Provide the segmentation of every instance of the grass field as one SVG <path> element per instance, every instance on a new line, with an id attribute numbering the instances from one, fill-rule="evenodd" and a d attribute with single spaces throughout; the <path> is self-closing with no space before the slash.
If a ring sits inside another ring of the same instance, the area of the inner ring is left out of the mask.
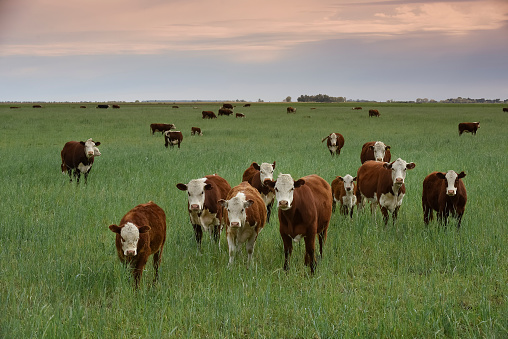
<path id="1" fill-rule="evenodd" d="M 192 103 L 173 109 L 171 104 L 123 104 L 120 109 L 80 109 L 78 104 L 47 104 L 40 110 L 26 104 L 15 110 L 0 104 L 0 193 L 0 257 L 0 338 L 276 338 L 401 337 L 508 338 L 508 203 L 508 146 L 506 132 L 508 117 L 500 105 L 404 104 L 363 104 L 363 111 L 351 111 L 352 104 L 293 104 L 297 114 L 286 114 L 286 104 L 266 103 L 234 108 L 247 118 L 221 117 L 214 120 L 201 120 L 201 110 L 218 110 L 218 104 Z M 284 257 L 276 212 L 257 240 L 252 268 L 246 271 L 246 251 L 238 254 L 234 265 L 228 269 L 227 242 L 223 233 L 219 248 L 205 236 L 202 251 L 198 252 L 188 215 L 186 194 L 174 186 L 216 172 L 235 187 L 251 162 L 276 162 L 275 174 L 290 173 L 295 179 L 315 172 L 330 183 L 337 175 L 356 174 L 363 142 L 380 140 L 391 146 L 392 160 L 400 157 L 417 165 L 406 176 L 407 193 L 397 222 L 384 227 L 379 210 L 374 218 L 368 213 L 355 214 L 352 220 L 333 214 L 323 257 L 313 277 L 304 265 L 304 242 L 295 245 L 289 272 L 282 271 Z M 108 228 L 134 206 L 151 200 L 161 206 L 167 214 L 168 232 L 157 285 L 150 285 L 154 273 L 150 261 L 144 273 L 140 290 L 134 292 L 131 276 L 117 259 L 113 234 Z M 469 195 L 460 233 L 453 223 L 446 229 L 434 222 L 425 227 L 421 205 L 422 180 L 429 172 L 451 170 L 467 172 L 464 181 Z M 101 157 L 96 158 L 87 185 L 72 183 L 60 171 L 60 150 L 68 140 L 85 140 L 91 137 L 100 143 Z M 150 135 L 149 123 L 173 123 L 185 134 L 181 149 L 166 149 L 161 134 Z M 346 143 L 339 158 L 332 158 L 321 139 L 333 131 L 343 134 Z M 457 124 L 464 121 L 481 121 L 478 135 L 458 135 Z M 201 127 L 204 136 L 190 136 L 191 125 Z M 378 108 L 382 117 L 369 119 L 367 109 Z"/>

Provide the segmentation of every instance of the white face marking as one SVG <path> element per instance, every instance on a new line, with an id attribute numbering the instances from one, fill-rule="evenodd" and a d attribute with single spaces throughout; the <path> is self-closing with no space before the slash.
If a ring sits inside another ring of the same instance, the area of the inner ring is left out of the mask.
<path id="1" fill-rule="evenodd" d="M 353 194 L 354 184 L 354 178 L 350 175 L 348 174 L 343 177 L 344 187 L 345 190 L 347 195 Z"/>
<path id="2" fill-rule="evenodd" d="M 202 211 L 204 206 L 205 198 L 205 185 L 206 178 L 202 178 L 198 179 L 193 179 L 188 183 L 187 187 L 189 206 L 191 210 L 197 210 Z"/>
<path id="3" fill-rule="evenodd" d="M 329 137 L 330 143 L 332 146 L 336 146 L 337 144 L 337 135 L 334 133 L 332 133 Z"/>
<path id="4" fill-rule="evenodd" d="M 273 180 L 273 175 L 274 169 L 273 164 L 266 163 L 262 163 L 260 167 L 260 179 L 262 184 L 266 178 L 267 179 Z"/>
<path id="5" fill-rule="evenodd" d="M 101 154 L 98 148 L 94 146 L 93 148 L 94 152 L 94 156 L 101 156 Z"/>
<path id="6" fill-rule="evenodd" d="M 275 185 L 275 190 L 276 198 L 278 202 L 280 209 L 285 210 L 290 209 L 292 206 L 294 189 L 294 181 L 290 174 L 279 174 L 278 178 Z"/>
<path id="7" fill-rule="evenodd" d="M 93 165 L 86 165 L 86 166 L 82 163 L 81 162 L 78 166 L 78 170 L 79 169 L 81 173 L 88 173 L 88 172 L 92 166 Z"/>
<path id="8" fill-rule="evenodd" d="M 385 154 L 386 150 L 386 146 L 383 142 L 379 141 L 375 142 L 373 151 L 374 155 L 374 160 L 377 161 L 383 161 Z"/>
<path id="9" fill-rule="evenodd" d="M 122 249 L 125 256 L 137 256 L 137 246 L 139 238 L 139 231 L 137 227 L 133 223 L 129 222 L 122 227 L 120 235 L 121 235 L 121 239 Z"/>
<path id="10" fill-rule="evenodd" d="M 447 183 L 446 194 L 450 196 L 455 196 L 457 192 L 457 187 L 455 186 L 455 182 L 457 179 L 458 175 L 455 171 L 451 170 L 447 172 L 445 176 Z"/>
<path id="11" fill-rule="evenodd" d="M 398 185 L 400 186 L 405 183 L 404 182 L 406 176 L 406 172 L 408 163 L 400 158 L 399 158 L 395 161 L 394 161 L 391 167 L 392 175 L 392 181 L 394 185 Z"/>
<path id="12" fill-rule="evenodd" d="M 95 155 L 93 154 L 95 153 L 94 149 L 95 145 L 96 147 L 95 142 L 92 141 L 92 138 L 91 138 L 86 141 L 84 146 L 85 148 L 85 155 L 89 158 L 90 158 Z"/>
<path id="13" fill-rule="evenodd" d="M 240 192 L 235 196 L 226 202 L 226 208 L 227 208 L 230 227 L 240 227 L 244 226 L 246 219 L 246 208 L 251 205 L 246 201 L 246 197 L 244 193 Z"/>

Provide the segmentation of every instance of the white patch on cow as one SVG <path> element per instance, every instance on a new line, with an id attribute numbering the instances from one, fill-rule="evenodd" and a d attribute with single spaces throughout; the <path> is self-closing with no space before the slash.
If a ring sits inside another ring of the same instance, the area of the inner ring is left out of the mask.
<path id="1" fill-rule="evenodd" d="M 216 225 L 219 225 L 219 222 L 217 218 L 215 213 L 209 213 L 211 212 L 207 209 L 203 209 L 199 217 L 199 223 L 203 228 L 204 231 L 210 233 L 210 236 L 212 236 L 213 230 Z"/>
<path id="2" fill-rule="evenodd" d="M 451 170 L 447 172 L 445 176 L 447 183 L 446 194 L 450 196 L 455 196 L 457 192 L 457 187 L 455 187 L 455 182 L 458 176 L 458 175 L 455 171 Z"/>
<path id="3" fill-rule="evenodd" d="M 245 194 L 243 192 L 239 192 L 236 196 L 227 201 L 226 202 L 226 206 L 228 213 L 229 227 L 240 227 L 244 226 L 246 219 L 246 203 L 247 203 Z"/>
<path id="4" fill-rule="evenodd" d="M 204 206 L 205 198 L 205 186 L 206 178 L 201 178 L 199 179 L 194 179 L 190 181 L 187 185 L 189 208 L 192 210 L 202 211 Z"/>
<path id="5" fill-rule="evenodd" d="M 330 142 L 330 145 L 335 146 L 337 145 L 337 140 L 338 138 L 336 134 L 335 133 L 331 133 L 333 134 L 330 134 L 329 138 Z"/>
<path id="6" fill-rule="evenodd" d="M 273 164 L 266 163 L 262 163 L 260 166 L 260 179 L 261 183 L 264 183 L 264 180 L 267 179 L 273 180 L 273 175 L 274 169 Z"/>
<path id="7" fill-rule="evenodd" d="M 329 146 L 329 148 L 328 146 L 329 150 L 335 153 L 337 151 L 338 147 L 339 146 Z"/>
<path id="8" fill-rule="evenodd" d="M 294 243 L 295 242 L 299 242 L 304 236 L 303 234 L 298 234 L 297 236 L 293 238 Z"/>
<path id="9" fill-rule="evenodd" d="M 89 158 L 93 157 L 95 152 L 94 148 L 96 147 L 95 142 L 92 141 L 92 138 L 89 138 L 85 143 L 84 148 L 85 146 L 85 155 Z M 100 146 L 100 143 L 99 144 Z"/>
<path id="10" fill-rule="evenodd" d="M 262 193 L 260 194 L 266 206 L 270 205 L 274 200 L 275 198 L 275 194 L 271 191 L 266 195 Z"/>
<path id="11" fill-rule="evenodd" d="M 82 173 L 88 173 L 88 172 L 92 166 L 91 164 L 87 165 L 85 165 L 82 163 L 81 162 L 78 166 L 79 171 Z"/>
<path id="12" fill-rule="evenodd" d="M 127 222 L 122 228 L 120 233 L 121 237 L 121 241 L 123 253 L 127 256 L 130 254 L 134 256 L 137 255 L 137 246 L 139 238 L 139 230 L 132 222 Z"/>
<path id="13" fill-rule="evenodd" d="M 387 208 L 389 211 L 393 213 L 396 208 L 401 206 L 404 196 L 404 194 L 400 194 L 396 195 L 389 193 L 385 193 L 387 194 L 381 194 L 381 196 L 379 202 L 380 206 Z"/>
<path id="14" fill-rule="evenodd" d="M 386 146 L 383 142 L 379 141 L 376 141 L 373 147 L 374 160 L 377 161 L 382 162 L 384 158 L 386 151 Z"/>
<path id="15" fill-rule="evenodd" d="M 294 181 L 290 174 L 279 174 L 278 178 L 275 185 L 275 194 L 279 205 L 279 209 L 286 210 L 290 209 L 292 206 L 294 190 Z M 282 201 L 282 206 L 281 204 Z"/>

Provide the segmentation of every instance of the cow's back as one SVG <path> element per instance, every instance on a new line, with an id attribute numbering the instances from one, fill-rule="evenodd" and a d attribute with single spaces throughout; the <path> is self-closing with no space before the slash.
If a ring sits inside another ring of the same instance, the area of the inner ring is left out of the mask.
<path id="1" fill-rule="evenodd" d="M 216 213 L 220 212 L 219 215 L 221 215 L 221 208 L 218 208 L 218 200 L 222 199 L 226 199 L 231 187 L 227 181 L 223 178 L 217 175 L 207 175 L 205 183 L 212 185 L 212 189 L 205 191 L 205 205 L 211 213 Z"/>
<path id="2" fill-rule="evenodd" d="M 437 211 L 439 210 L 439 198 L 440 192 L 445 192 L 446 186 L 446 180 L 438 178 L 437 173 L 439 172 L 433 172 L 426 176 L 423 182 L 422 197 L 422 204 L 431 208 Z"/>
<path id="3" fill-rule="evenodd" d="M 66 165 L 70 168 L 76 168 L 81 161 L 86 165 L 87 158 L 84 151 L 85 147 L 80 142 L 74 141 L 68 141 L 64 146 L 61 152 L 62 164 Z M 93 157 L 89 160 L 92 161 Z"/>
<path id="4" fill-rule="evenodd" d="M 333 202 L 331 186 L 322 178 L 317 175 L 310 175 L 301 178 L 305 180 L 305 184 L 302 186 L 294 190 L 294 195 L 293 202 L 296 202 L 295 207 L 305 214 L 306 213 L 314 214 L 308 209 L 313 209 L 317 219 L 317 232 L 320 233 L 323 228 L 327 226 L 332 214 L 332 202 Z"/>
<path id="5" fill-rule="evenodd" d="M 357 188 L 359 192 L 363 195 L 368 198 L 374 198 L 374 193 L 379 194 L 383 192 L 377 192 L 382 188 L 377 186 L 385 186 L 384 184 L 391 186 L 392 181 L 391 176 L 391 171 L 384 168 L 383 165 L 386 163 L 369 160 L 362 164 L 358 170 L 357 175 Z"/>
<path id="6" fill-rule="evenodd" d="M 259 173 L 259 170 L 255 169 L 254 166 L 255 162 L 253 162 L 250 166 L 250 167 L 245 170 L 242 177 L 242 182 L 245 181 L 250 181 L 253 176 L 257 173 Z"/>

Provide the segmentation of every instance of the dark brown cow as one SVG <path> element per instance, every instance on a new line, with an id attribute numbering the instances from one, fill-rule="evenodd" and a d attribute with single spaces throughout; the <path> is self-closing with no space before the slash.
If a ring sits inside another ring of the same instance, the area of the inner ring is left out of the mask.
<path id="1" fill-rule="evenodd" d="M 288 270 L 293 245 L 293 241 L 297 242 L 304 237 L 305 245 L 305 265 L 310 266 L 311 273 L 315 272 L 316 263 L 315 254 L 315 241 L 316 235 L 318 235 L 320 247 L 320 256 L 322 257 L 324 244 L 326 240 L 328 228 L 332 212 L 332 203 L 333 201 L 331 187 L 324 179 L 316 175 L 312 175 L 306 176 L 296 181 L 288 174 L 280 174 L 276 182 L 266 179 L 264 183 L 275 189 L 278 206 L 278 214 L 280 226 L 280 233 L 283 241 L 285 257 L 284 270 Z"/>
<path id="2" fill-rule="evenodd" d="M 224 108 L 220 108 L 218 112 L 219 117 L 220 116 L 225 115 L 229 116 L 229 115 L 233 114 L 233 111 L 229 109 Z"/>
<path id="3" fill-rule="evenodd" d="M 236 118 L 245 118 L 245 115 L 242 113 L 236 113 Z"/>
<path id="4" fill-rule="evenodd" d="M 157 205 L 151 201 L 147 203 L 138 205 L 129 211 L 121 220 L 119 225 L 113 224 L 108 228 L 117 235 L 115 242 L 118 256 L 121 262 L 130 266 L 134 278 L 135 288 L 138 288 L 144 268 L 150 255 L 153 255 L 153 265 L 155 273 L 153 282 L 155 283 L 158 278 L 158 269 L 161 261 L 162 253 L 166 237 L 166 216 L 163 210 Z"/>
<path id="5" fill-rule="evenodd" d="M 321 140 L 323 143 L 326 139 L 327 141 L 327 147 L 331 155 L 332 156 L 336 155 L 340 155 L 341 148 L 344 146 L 345 141 L 343 136 L 339 133 L 332 133 Z"/>
<path id="6" fill-rule="evenodd" d="M 208 232 L 213 239 L 217 242 L 219 241 L 222 228 L 222 206 L 217 202 L 221 199 L 226 199 L 231 187 L 226 180 L 217 175 L 208 175 L 203 178 L 191 180 L 187 185 L 180 183 L 176 185 L 177 188 L 188 193 L 188 210 L 191 223 L 194 229 L 196 240 L 200 248 L 203 231 Z"/>
<path id="7" fill-rule="evenodd" d="M 382 141 L 372 141 L 366 143 L 362 146 L 361 155 L 361 162 L 362 164 L 367 161 L 370 160 L 388 162 L 390 162 L 391 158 L 390 146 L 385 145 Z"/>
<path id="8" fill-rule="evenodd" d="M 251 104 L 249 103 L 245 104 L 244 103 L 243 107 L 251 107 Z"/>
<path id="9" fill-rule="evenodd" d="M 21 107 L 17 106 L 10 106 L 10 109 L 18 109 Z"/>
<path id="10" fill-rule="evenodd" d="M 331 185 L 333 197 L 332 211 L 335 211 L 336 203 L 339 202 L 340 204 L 340 210 L 341 214 L 346 215 L 350 215 L 351 219 L 353 216 L 354 207 L 357 203 L 357 196 L 356 198 L 357 187 L 354 181 L 356 181 L 356 177 L 352 177 L 352 176 L 348 174 L 343 177 L 338 176 L 333 180 Z"/>
<path id="11" fill-rule="evenodd" d="M 109 105 L 107 104 L 100 104 L 95 108 L 105 109 L 109 108 Z"/>
<path id="12" fill-rule="evenodd" d="M 42 108 L 42 106 L 40 105 L 34 105 L 31 107 L 36 108 Z"/>
<path id="13" fill-rule="evenodd" d="M 174 145 L 178 145 L 178 148 L 180 148 L 180 145 L 183 139 L 183 134 L 179 131 L 168 131 L 164 132 L 165 143 L 165 147 L 167 148 L 169 144 L 173 149 Z"/>
<path id="14" fill-rule="evenodd" d="M 222 106 L 222 108 L 226 109 L 230 109 L 233 110 L 233 105 L 228 103 L 224 103 Z"/>
<path id="15" fill-rule="evenodd" d="M 180 107 L 176 105 L 173 105 L 172 107 L 173 109 L 177 109 Z"/>
<path id="16" fill-rule="evenodd" d="M 353 107 L 352 110 L 362 110 L 362 107 Z"/>
<path id="17" fill-rule="evenodd" d="M 508 108 L 503 108 L 503 112 L 508 112 Z"/>
<path id="18" fill-rule="evenodd" d="M 113 109 L 119 109 L 120 107 L 120 105 L 114 104 L 112 106 Z"/>
<path id="19" fill-rule="evenodd" d="M 227 200 L 222 199 L 218 201 L 224 208 L 224 225 L 226 228 L 226 233 L 229 250 L 229 266 L 233 261 L 236 253 L 242 243 L 246 242 L 246 248 L 248 255 L 247 268 L 249 268 L 252 258 L 257 237 L 262 228 L 265 226 L 266 218 L 266 206 L 259 192 L 248 183 L 244 181 L 230 190 L 227 196 Z"/>
<path id="20" fill-rule="evenodd" d="M 369 112 L 369 117 L 379 117 L 380 115 L 379 111 L 376 109 L 370 109 Z"/>
<path id="21" fill-rule="evenodd" d="M 150 129 L 153 136 L 155 132 L 161 132 L 161 134 L 172 129 L 174 129 L 176 128 L 174 124 L 168 124 L 156 123 L 152 123 L 154 124 L 150 124 Z"/>
<path id="22" fill-rule="evenodd" d="M 203 136 L 201 129 L 198 127 L 191 127 L 191 135 L 196 135 L 196 134 L 201 136 L 202 134 Z"/>
<path id="23" fill-rule="evenodd" d="M 388 222 L 388 210 L 392 213 L 393 223 L 395 221 L 406 191 L 404 182 L 406 175 L 406 170 L 415 168 L 415 163 L 409 163 L 399 158 L 392 163 L 388 163 L 373 161 L 367 161 L 361 165 L 357 173 L 357 198 L 362 208 L 367 200 L 371 202 L 371 210 L 374 213 L 378 203 L 384 218 L 385 226 Z"/>
<path id="24" fill-rule="evenodd" d="M 83 105 L 81 106 L 79 107 L 81 108 L 87 108 L 87 107 Z"/>
<path id="25" fill-rule="evenodd" d="M 462 123 L 459 123 L 458 128 L 459 132 L 459 136 L 464 132 L 469 132 L 473 134 L 471 135 L 475 135 L 479 127 L 480 129 L 480 123 L 478 122 L 466 122 Z"/>
<path id="26" fill-rule="evenodd" d="M 81 173 L 84 173 L 85 185 L 87 182 L 87 178 L 94 162 L 94 157 L 100 155 L 100 151 L 96 148 L 102 143 L 98 142 L 94 142 L 91 138 L 84 142 L 70 141 L 65 144 L 61 152 L 61 158 L 62 162 L 61 167 L 62 173 L 68 173 L 71 183 L 72 181 L 72 173 L 76 179 L 77 183 L 79 183 Z"/>
<path id="27" fill-rule="evenodd" d="M 273 174 L 276 163 L 274 160 L 273 164 L 265 163 L 259 165 L 255 162 L 252 163 L 249 168 L 246 169 L 243 174 L 242 181 L 246 181 L 257 190 L 260 194 L 262 198 L 265 203 L 267 212 L 267 222 L 269 222 L 275 196 L 275 193 L 272 188 L 264 184 L 264 180 L 268 179 L 273 180 Z"/>
<path id="28" fill-rule="evenodd" d="M 205 119 L 210 119 L 217 118 L 216 114 L 212 111 L 202 111 L 202 118 Z"/>
<path id="29" fill-rule="evenodd" d="M 288 115 L 290 113 L 296 113 L 296 108 L 292 107 L 287 107 L 287 111 Z"/>
<path id="30" fill-rule="evenodd" d="M 457 228 L 459 229 L 461 225 L 461 221 L 467 200 L 467 194 L 465 186 L 461 179 L 467 175 L 463 172 L 458 174 L 451 170 L 446 173 L 438 172 L 433 172 L 426 177 L 423 182 L 422 203 L 425 224 L 428 224 L 433 218 L 433 210 L 437 211 L 437 215 L 438 221 L 447 225 L 447 219 L 450 214 L 458 220 Z"/>

